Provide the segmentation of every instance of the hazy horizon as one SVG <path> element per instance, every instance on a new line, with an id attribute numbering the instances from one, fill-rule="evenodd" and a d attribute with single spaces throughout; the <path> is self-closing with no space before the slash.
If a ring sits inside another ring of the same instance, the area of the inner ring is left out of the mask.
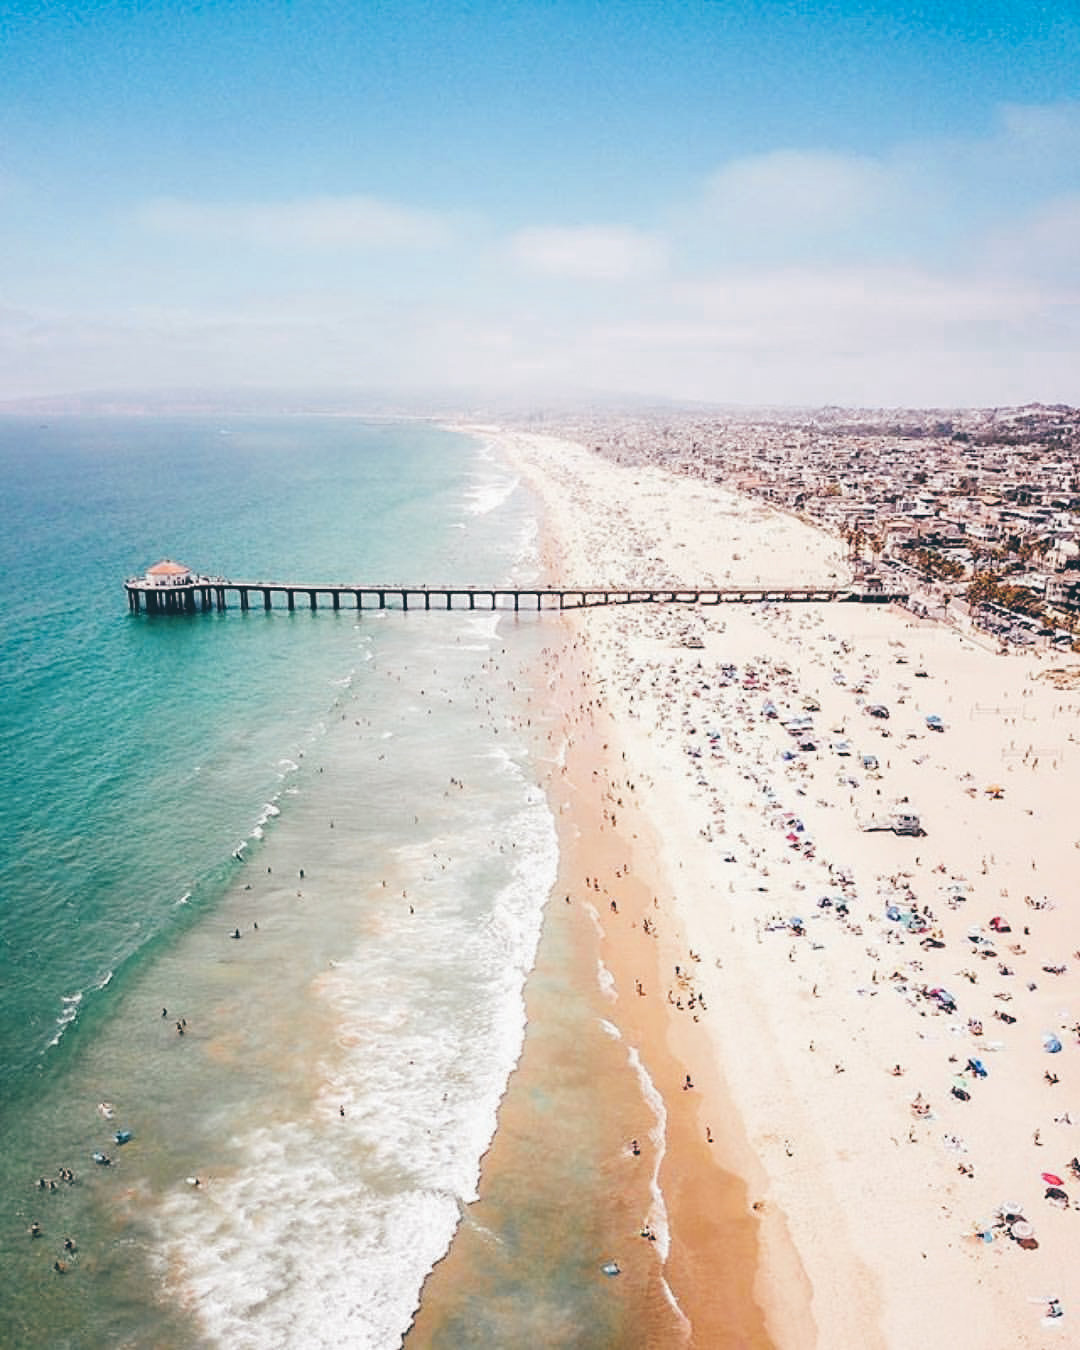
<path id="1" fill-rule="evenodd" d="M 636 400 L 739 405 L 953 408 L 1080 401 L 1080 101 L 1075 96 L 1080 20 L 1013 0 L 877 5 L 569 3 L 458 6 L 411 0 L 356 8 L 259 0 L 201 9 L 77 2 L 63 8 L 17 2 L 9 12 L 0 60 L 0 403 L 64 397 L 136 398 L 156 389 L 269 397 L 280 389 L 373 391 L 386 400 Z"/>

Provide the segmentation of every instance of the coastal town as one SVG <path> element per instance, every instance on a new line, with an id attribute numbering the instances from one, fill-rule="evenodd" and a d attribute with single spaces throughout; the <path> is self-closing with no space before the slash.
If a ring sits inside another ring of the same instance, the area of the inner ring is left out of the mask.
<path id="1" fill-rule="evenodd" d="M 739 491 L 842 536 L 854 575 L 910 589 L 913 607 L 970 631 L 983 630 L 1007 645 L 1071 647 L 1080 633 L 1080 410 L 1064 405 L 1029 404 L 1022 407 L 956 411 L 819 409 L 714 412 L 661 410 L 633 414 L 595 413 L 530 419 L 530 429 L 573 439 L 622 466 L 653 465 Z"/>

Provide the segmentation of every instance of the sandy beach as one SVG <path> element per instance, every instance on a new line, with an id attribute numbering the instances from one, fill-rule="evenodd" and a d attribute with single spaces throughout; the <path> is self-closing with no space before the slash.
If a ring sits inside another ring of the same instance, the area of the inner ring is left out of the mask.
<path id="1" fill-rule="evenodd" d="M 993 654 L 956 632 L 889 607 L 839 605 L 612 606 L 563 617 L 550 661 L 551 683 L 572 669 L 577 697 L 565 697 L 569 755 L 548 789 L 565 835 L 605 842 L 569 892 L 571 906 L 586 906 L 600 945 L 613 1025 L 639 1056 L 664 1102 L 664 1125 L 650 1248 L 680 1314 L 679 1339 L 688 1344 L 806 1346 L 1024 1346 L 1071 1340 L 1080 1309 L 1079 1238 L 1080 1096 L 1078 1092 L 1080 927 L 1071 909 L 1080 840 L 1070 789 L 1080 771 L 1075 657 Z M 576 585 L 823 583 L 847 577 L 839 540 L 722 489 L 651 468 L 620 468 L 571 443 L 504 431 L 496 443 L 543 498 L 549 576 Z M 923 834 L 893 833 L 899 816 L 918 816 Z"/>

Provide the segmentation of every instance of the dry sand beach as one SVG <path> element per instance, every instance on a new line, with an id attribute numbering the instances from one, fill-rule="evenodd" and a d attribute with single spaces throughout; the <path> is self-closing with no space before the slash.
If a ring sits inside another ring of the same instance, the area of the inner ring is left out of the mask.
<path id="1" fill-rule="evenodd" d="M 650 1247 L 679 1310 L 675 1331 L 643 1333 L 642 1344 L 808 1346 L 1022 1346 L 1072 1342 L 1080 1325 L 1080 1178 L 1068 1166 L 1080 1153 L 1080 932 L 1071 891 L 1080 872 L 1078 689 L 1075 657 L 992 654 L 949 629 L 917 622 L 904 610 L 856 604 L 698 607 L 635 605 L 568 615 L 549 664 L 552 688 L 581 662 L 565 707 L 571 754 L 549 789 L 566 839 L 605 841 L 569 896 L 598 925 L 614 1026 L 650 1070 L 667 1110 Z M 544 499 L 548 574 L 569 585 L 831 581 L 846 576 L 838 540 L 723 490 L 662 471 L 614 466 L 575 444 L 503 431 L 491 436 Z M 861 828 L 917 812 L 923 836 Z M 812 723 L 801 748 L 786 723 L 802 715 Z"/>

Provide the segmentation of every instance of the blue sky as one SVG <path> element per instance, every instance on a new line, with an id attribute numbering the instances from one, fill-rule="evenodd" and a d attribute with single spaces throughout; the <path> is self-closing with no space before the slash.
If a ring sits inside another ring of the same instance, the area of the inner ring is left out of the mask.
<path id="1" fill-rule="evenodd" d="M 426 3 L 195 3 L 0 3 L 0 399 L 81 391 L 186 388 L 460 390 L 533 398 L 590 391 L 744 403 L 955 404 L 1080 399 L 1080 8 L 1014 0 L 927 4 L 767 3 Z"/>

